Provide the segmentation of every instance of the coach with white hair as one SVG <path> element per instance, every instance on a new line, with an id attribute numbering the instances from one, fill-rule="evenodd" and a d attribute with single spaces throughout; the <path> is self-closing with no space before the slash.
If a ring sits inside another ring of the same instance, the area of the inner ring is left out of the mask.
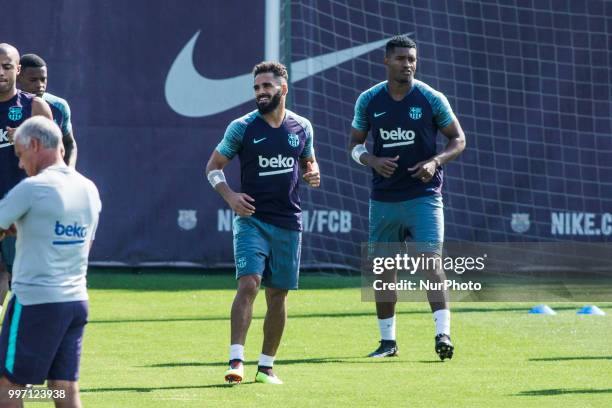
<path id="1" fill-rule="evenodd" d="M 15 153 L 19 159 L 19 166 L 29 177 L 21 181 L 0 202 L 0 238 L 11 233 L 17 233 L 16 254 L 12 278 L 12 296 L 6 312 L 0 335 L 0 407 L 20 406 L 20 401 L 10 399 L 8 390 L 20 388 L 27 384 L 42 384 L 46 379 L 53 392 L 56 407 L 81 407 L 77 382 L 78 378 L 82 340 L 88 313 L 86 274 L 90 245 L 94 238 L 101 206 L 98 190 L 92 182 L 64 163 L 61 131 L 54 122 L 39 115 L 25 121 L 15 132 Z"/>

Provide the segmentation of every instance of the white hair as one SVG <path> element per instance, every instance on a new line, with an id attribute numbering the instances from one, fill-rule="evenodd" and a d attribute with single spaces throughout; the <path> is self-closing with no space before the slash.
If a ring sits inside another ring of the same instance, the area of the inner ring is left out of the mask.
<path id="1" fill-rule="evenodd" d="M 61 131 L 55 122 L 42 116 L 34 116 L 23 122 L 17 129 L 14 136 L 15 143 L 19 143 L 23 147 L 29 147 L 32 138 L 39 140 L 44 149 L 56 149 L 61 143 L 62 139 L 62 135 Z"/>

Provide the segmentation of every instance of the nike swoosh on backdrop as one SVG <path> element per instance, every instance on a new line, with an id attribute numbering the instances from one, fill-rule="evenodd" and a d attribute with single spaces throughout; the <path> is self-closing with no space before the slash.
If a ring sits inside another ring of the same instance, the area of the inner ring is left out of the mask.
<path id="1" fill-rule="evenodd" d="M 193 60 L 193 51 L 201 31 L 197 31 L 183 48 L 174 61 L 167 75 L 165 86 L 165 95 L 168 105 L 178 114 L 189 117 L 201 117 L 208 116 L 225 111 L 253 99 L 252 82 L 252 74 L 250 73 L 229 78 L 213 79 L 202 76 L 195 68 Z M 290 82 L 296 82 L 343 63 L 373 50 L 385 44 L 388 38 L 309 58 L 291 63 L 291 75 Z"/>

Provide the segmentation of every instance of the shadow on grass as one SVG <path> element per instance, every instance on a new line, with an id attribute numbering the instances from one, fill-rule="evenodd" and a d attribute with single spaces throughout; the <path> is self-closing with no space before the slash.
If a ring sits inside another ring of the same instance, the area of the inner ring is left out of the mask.
<path id="1" fill-rule="evenodd" d="M 201 317 L 191 317 L 183 318 L 179 317 L 171 318 L 126 319 L 99 320 L 95 319 L 90 320 L 88 324 L 109 324 L 132 323 L 148 323 L 171 322 L 222 321 L 229 321 L 229 316 L 203 316 Z M 301 314 L 289 315 L 289 319 L 332 318 L 361 317 L 372 317 L 376 315 L 374 309 L 370 312 L 354 312 L 322 313 Z M 528 308 L 522 307 L 488 308 L 485 307 L 481 308 L 468 307 L 470 308 L 454 307 L 452 312 L 459 313 L 479 313 L 502 312 L 522 312 L 527 313 Z M 402 315 L 431 314 L 427 306 L 423 304 L 423 310 L 417 310 L 399 311 L 395 314 Z M 566 307 L 555 307 L 556 310 L 574 310 L 576 307 L 568 306 Z M 254 316 L 253 319 L 258 320 L 263 319 L 263 316 Z"/>
<path id="2" fill-rule="evenodd" d="M 381 363 L 385 364 L 392 363 L 410 363 L 410 361 L 397 359 L 380 358 L 374 359 L 363 356 L 358 357 L 352 356 L 347 357 L 314 358 L 308 359 L 284 359 L 276 360 L 275 363 L 281 365 L 310 364 L 325 364 L 332 363 L 355 364 L 377 364 Z M 228 363 L 226 361 L 204 362 L 191 361 L 191 362 L 164 363 L 142 366 L 139 367 L 150 368 L 164 368 L 187 367 L 226 367 Z M 258 361 L 245 362 L 248 365 L 256 365 Z"/>
<path id="3" fill-rule="evenodd" d="M 541 390 L 536 390 L 522 391 L 514 396 L 551 396 L 571 394 L 599 394 L 612 393 L 612 389 L 545 389 Z"/>
<path id="4" fill-rule="evenodd" d="M 612 360 L 612 356 L 576 356 L 572 357 L 560 357 L 538 358 L 532 358 L 528 361 L 538 361 L 549 362 L 547 361 L 553 362 L 562 361 L 585 360 Z"/>
<path id="5" fill-rule="evenodd" d="M 233 384 L 213 384 L 211 385 L 202 385 L 180 386 L 156 387 L 124 387 L 102 388 L 81 388 L 79 393 L 84 394 L 91 393 L 93 394 L 101 392 L 134 392 L 145 393 L 157 391 L 168 390 L 197 389 L 222 388 L 230 388 L 234 386 Z M 253 382 L 251 383 L 241 383 L 241 385 L 250 384 L 256 384 Z"/>

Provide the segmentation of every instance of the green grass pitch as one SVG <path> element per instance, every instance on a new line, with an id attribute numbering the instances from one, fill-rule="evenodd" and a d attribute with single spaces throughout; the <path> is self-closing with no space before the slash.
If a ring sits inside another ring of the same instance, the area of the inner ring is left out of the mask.
<path id="1" fill-rule="evenodd" d="M 398 331 L 399 357 L 373 360 L 362 357 L 377 347 L 378 333 L 373 304 L 360 301 L 359 277 L 302 275 L 300 291 L 290 293 L 288 301 L 289 319 L 274 369 L 286 385 L 274 386 L 252 383 L 260 350 L 265 300 L 261 294 L 256 301 L 254 317 L 246 344 L 246 382 L 230 387 L 222 382 L 227 360 L 229 332 L 229 312 L 235 289 L 235 282 L 232 276 L 177 273 L 146 273 L 141 275 L 101 271 L 90 274 L 90 321 L 86 330 L 80 382 L 84 407 L 329 407 L 608 407 L 612 406 L 612 303 L 598 305 L 608 312 L 607 316 L 577 316 L 576 312 L 582 304 L 550 304 L 559 314 L 555 316 L 527 315 L 531 303 L 455 303 L 452 318 L 452 335 L 456 348 L 454 360 L 441 363 L 433 351 L 433 321 L 426 303 L 401 303 L 398 308 Z"/>

